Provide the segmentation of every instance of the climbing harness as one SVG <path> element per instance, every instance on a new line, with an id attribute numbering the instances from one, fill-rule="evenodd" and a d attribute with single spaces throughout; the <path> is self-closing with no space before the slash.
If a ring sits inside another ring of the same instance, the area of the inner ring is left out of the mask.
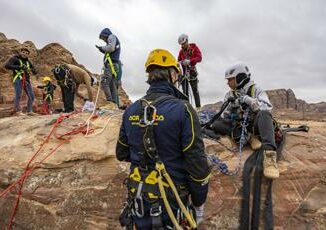
<path id="1" fill-rule="evenodd" d="M 234 171 L 229 171 L 227 165 L 217 158 L 213 156 L 208 156 L 208 158 L 215 167 L 222 173 L 226 175 L 232 176 L 237 175 L 241 168 L 242 159 L 243 151 L 242 153 L 243 148 L 247 141 L 246 140 L 247 130 L 248 122 L 247 120 L 249 112 L 249 109 L 246 109 L 243 116 L 243 120 L 241 122 L 241 132 L 239 144 L 239 151 L 237 152 L 238 158 L 238 162 L 237 166 Z"/>
<path id="2" fill-rule="evenodd" d="M 106 52 L 104 60 L 105 63 L 109 63 L 109 64 L 111 71 L 111 72 L 116 79 L 117 77 L 117 72 L 115 70 L 112 60 L 110 56 L 110 53 L 108 52 Z"/>
<path id="3" fill-rule="evenodd" d="M 49 98 L 49 100 L 51 104 L 53 100 L 52 95 L 47 93 L 44 99 L 46 102 Z"/>
<path id="4" fill-rule="evenodd" d="M 24 72 L 25 73 L 24 69 L 19 69 L 21 70 L 15 70 L 15 75 L 13 79 L 13 83 L 15 83 L 15 81 L 19 78 L 21 81 L 24 77 L 25 78 Z M 25 66 L 24 63 L 22 62 L 23 61 L 19 59 L 20 67 L 24 67 L 28 73 L 29 70 L 30 72 L 30 65 L 28 61 L 27 61 Z"/>
<path id="5" fill-rule="evenodd" d="M 27 84 L 31 84 L 31 83 L 27 81 L 26 71 L 27 72 L 29 72 L 31 69 L 29 62 L 27 61 L 25 65 L 21 59 L 19 59 L 20 67 L 24 68 L 25 69 L 15 70 L 15 75 L 13 79 L 13 83 L 15 83 L 17 79 L 20 79 L 22 83 L 21 89 L 22 91 L 21 98 L 25 90 L 26 96 L 29 98 L 27 99 L 31 99 L 31 98 L 27 89 Z"/>
<path id="6" fill-rule="evenodd" d="M 72 76 L 71 75 L 70 69 L 65 65 L 57 65 L 59 66 L 55 66 L 54 71 L 55 74 L 59 76 L 60 72 L 60 71 L 64 71 L 65 74 L 63 78 L 61 77 L 63 79 L 57 79 L 58 84 L 62 86 L 66 86 L 64 87 L 69 88 L 75 89 L 76 88 L 76 84 Z"/>
<path id="7" fill-rule="evenodd" d="M 157 113 L 156 106 L 164 101 L 175 98 L 171 96 L 162 96 L 152 102 L 142 99 L 140 101 L 142 108 L 142 116 L 139 123 L 143 137 L 143 145 L 141 145 L 140 156 L 140 164 L 132 169 L 127 182 L 128 190 L 128 201 L 120 217 L 120 222 L 122 226 L 127 226 L 126 223 L 132 224 L 132 220 L 126 218 L 129 217 L 136 216 L 141 219 L 145 214 L 144 205 L 144 198 L 151 206 L 149 211 L 152 221 L 152 225 L 153 229 L 160 229 L 164 227 L 162 221 L 162 209 L 160 200 L 163 200 L 164 206 L 171 221 L 177 230 L 181 230 L 181 212 L 187 224 L 194 230 L 196 227 L 196 223 L 193 216 L 183 202 L 181 197 L 187 197 L 182 195 L 181 185 L 179 191 L 166 170 L 164 163 L 161 161 L 157 151 L 156 144 L 154 137 L 154 127 L 157 121 Z M 179 215 L 175 216 L 168 200 L 169 199 L 166 190 L 168 188 L 171 195 L 171 191 L 180 208 Z"/>
<path id="8" fill-rule="evenodd" d="M 178 63 L 180 67 L 181 73 L 179 76 L 178 83 L 178 87 L 179 89 L 181 85 L 185 89 L 181 88 L 185 91 L 183 93 L 189 98 L 189 102 L 193 105 L 193 101 L 194 93 L 192 90 L 192 86 L 191 88 L 190 83 L 192 81 L 197 81 L 197 75 L 198 75 L 197 71 L 195 67 L 193 67 L 191 71 L 191 65 L 185 66 L 185 72 L 183 69 L 181 66 L 182 66 L 182 61 L 179 61 Z"/>

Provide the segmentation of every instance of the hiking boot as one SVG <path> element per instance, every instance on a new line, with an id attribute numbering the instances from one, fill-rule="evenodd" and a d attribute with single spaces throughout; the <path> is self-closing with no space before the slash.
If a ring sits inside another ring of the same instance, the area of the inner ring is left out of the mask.
<path id="1" fill-rule="evenodd" d="M 38 115 L 38 114 L 31 111 L 32 112 L 29 112 L 25 113 L 29 116 L 34 116 Z"/>
<path id="2" fill-rule="evenodd" d="M 255 136 L 252 136 L 249 141 L 250 147 L 251 145 L 252 150 L 257 150 L 261 148 L 262 144 L 259 139 Z"/>
<path id="3" fill-rule="evenodd" d="M 270 150 L 265 150 L 264 153 L 263 170 L 264 176 L 268 178 L 273 179 L 279 178 L 279 171 L 276 159 L 277 157 L 276 151 Z"/>
<path id="4" fill-rule="evenodd" d="M 14 114 L 17 116 L 26 116 L 26 114 L 21 111 L 18 111 Z"/>

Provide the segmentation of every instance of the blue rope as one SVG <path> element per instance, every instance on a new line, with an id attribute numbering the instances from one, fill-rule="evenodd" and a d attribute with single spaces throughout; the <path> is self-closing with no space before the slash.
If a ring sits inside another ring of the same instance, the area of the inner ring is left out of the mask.
<path id="1" fill-rule="evenodd" d="M 237 175 L 240 170 L 241 166 L 242 158 L 242 154 L 243 146 L 245 145 L 246 141 L 247 128 L 248 124 L 247 122 L 249 111 L 249 109 L 246 109 L 244 113 L 243 119 L 244 120 L 240 123 L 242 127 L 241 132 L 239 147 L 238 160 L 238 164 L 237 168 L 233 171 L 229 171 L 228 166 L 224 163 L 218 158 L 214 156 L 210 155 L 207 156 L 208 160 L 223 174 L 232 176 Z"/>

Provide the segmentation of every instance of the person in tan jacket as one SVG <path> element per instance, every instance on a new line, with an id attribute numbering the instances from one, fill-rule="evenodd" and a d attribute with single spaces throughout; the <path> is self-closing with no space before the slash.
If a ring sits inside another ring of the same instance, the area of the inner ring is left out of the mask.
<path id="1" fill-rule="evenodd" d="M 61 88 L 62 93 L 62 97 L 65 107 L 65 112 L 70 112 L 74 110 L 74 94 L 83 99 L 86 103 L 94 105 L 93 102 L 93 96 L 91 88 L 92 84 L 92 78 L 85 70 L 78 66 L 70 64 L 62 64 L 54 66 L 53 73 L 57 81 Z M 80 84 L 85 84 L 88 92 L 88 97 L 86 98 L 78 91 Z"/>
<path id="2" fill-rule="evenodd" d="M 76 87 L 75 92 L 77 96 L 85 100 L 87 100 L 91 102 L 93 101 L 93 97 L 91 87 L 91 77 L 85 70 L 78 66 L 70 64 L 66 64 L 69 69 L 70 69 L 70 73 L 73 77 L 75 79 Z M 85 97 L 78 92 L 78 88 L 80 84 L 85 84 L 87 89 L 88 95 L 88 99 L 84 98 Z"/>

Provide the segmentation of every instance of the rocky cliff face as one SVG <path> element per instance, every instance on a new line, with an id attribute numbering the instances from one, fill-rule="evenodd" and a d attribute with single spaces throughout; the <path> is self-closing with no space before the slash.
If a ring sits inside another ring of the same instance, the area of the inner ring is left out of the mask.
<path id="1" fill-rule="evenodd" d="M 91 75 L 96 75 L 87 70 L 84 66 L 78 63 L 73 56 L 74 55 L 58 43 L 51 43 L 45 46 L 41 49 L 37 49 L 35 45 L 30 41 L 27 41 L 23 43 L 30 48 L 30 59 L 35 66 L 38 72 L 36 76 L 31 77 L 36 97 L 35 104 L 41 104 L 42 98 L 42 92 L 36 88 L 37 85 L 42 84 L 41 79 L 44 76 L 52 76 L 51 70 L 55 64 L 65 63 L 72 64 L 79 66 L 86 70 Z M 0 118 L 3 117 L 8 116 L 12 113 L 14 92 L 12 81 L 12 71 L 5 70 L 4 66 L 8 59 L 13 55 L 17 53 L 17 50 L 21 44 L 17 40 L 11 39 L 7 39 L 3 33 L 0 33 Z M 128 96 L 122 88 L 120 88 L 119 93 L 122 105 L 127 105 L 131 103 Z M 62 107 L 60 88 L 55 93 L 54 101 L 55 107 Z M 103 93 L 101 90 L 99 98 L 99 106 L 103 105 L 105 102 L 105 98 Z M 84 103 L 80 98 L 76 98 L 75 101 L 77 107 L 81 107 Z M 86 95 L 86 87 L 82 85 L 80 89 L 83 94 Z M 97 87 L 96 85 L 93 89 L 93 94 L 96 95 Z M 41 78 L 38 80 L 35 78 L 37 77 Z M 23 97 L 23 101 L 27 99 Z"/>
<path id="2" fill-rule="evenodd" d="M 107 111 L 94 119 L 90 127 L 95 131 L 86 138 L 81 132 L 65 140 L 55 138 L 67 132 L 82 126 L 89 115 L 85 113 L 76 114 L 60 123 L 52 136 L 46 143 L 31 165 L 35 169 L 24 182 L 22 197 L 12 229 L 120 229 L 118 222 L 119 213 L 126 196 L 126 189 L 123 184 L 123 180 L 127 177 L 128 164 L 118 162 L 115 157 L 115 146 L 121 121 L 121 111 Z M 325 122 L 306 122 L 310 127 L 310 133 L 295 133 L 287 135 L 287 140 L 283 154 L 283 159 L 280 163 L 281 177 L 273 182 L 274 221 L 275 229 L 322 229 L 326 224 L 325 219 L 326 211 L 326 161 L 325 156 L 326 134 L 326 127 Z M 22 174 L 28 162 L 48 135 L 58 115 L 32 117 L 13 117 L 0 119 L 0 194 L 9 186 L 17 181 Z M 242 186 L 241 173 L 237 176 L 225 176 L 215 171 L 210 181 L 210 186 L 206 208 L 205 220 L 199 229 L 238 229 Z M 221 144 L 205 139 L 206 152 L 217 156 L 225 162 L 232 171 L 237 165 L 238 157 L 227 151 Z M 16 199 L 18 190 L 18 186 L 8 194 L 0 198 L 0 227 L 7 226 Z M 55 152 L 42 162 L 44 158 L 60 144 L 62 144 Z M 244 158 L 248 157 L 252 152 L 249 148 L 245 148 Z M 301 122 L 293 121 L 286 121 L 291 124 L 296 125 Z M 230 146 L 227 140 L 221 140 L 225 145 Z"/>

